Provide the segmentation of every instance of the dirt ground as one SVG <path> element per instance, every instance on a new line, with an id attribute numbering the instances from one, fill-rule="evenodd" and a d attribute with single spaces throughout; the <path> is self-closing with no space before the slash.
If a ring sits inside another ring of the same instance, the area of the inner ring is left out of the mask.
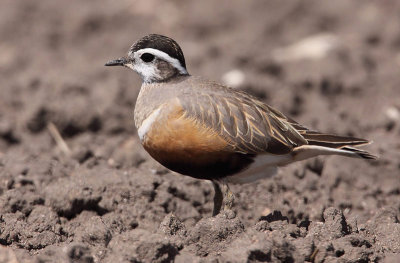
<path id="1" fill-rule="evenodd" d="M 0 262 L 304 262 L 400 262 L 400 1 L 374 1 L 194 1 L 132 0 L 66 1 L 44 0 L 40 1 L 0 0 Z M 253 94 L 310 128 L 346 135 L 355 135 L 374 140 L 366 149 L 380 156 L 376 162 L 333 156 L 306 161 L 282 168 L 277 176 L 250 184 L 231 186 L 237 197 L 233 212 L 211 217 L 213 190 L 209 182 L 192 179 L 170 172 L 151 159 L 140 146 L 133 123 L 133 109 L 140 85 L 140 78 L 128 69 L 103 67 L 105 62 L 123 55 L 134 41 L 149 33 L 160 33 L 176 39 L 185 53 L 189 73 L 228 83 Z M 59 130 L 68 148 L 55 143 L 54 129 Z"/>

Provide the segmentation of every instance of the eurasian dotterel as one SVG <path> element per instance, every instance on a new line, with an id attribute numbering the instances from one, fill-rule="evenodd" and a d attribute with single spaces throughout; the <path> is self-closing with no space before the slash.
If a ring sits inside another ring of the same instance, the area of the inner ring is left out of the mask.
<path id="1" fill-rule="evenodd" d="M 143 81 L 136 103 L 134 113 L 135 124 L 142 145 L 151 156 L 165 167 L 178 173 L 200 179 L 212 180 L 215 191 L 213 215 L 219 214 L 222 205 L 224 209 L 231 209 L 234 197 L 227 183 L 244 183 L 273 176 L 277 171 L 277 167 L 320 155 L 339 155 L 367 159 L 377 159 L 374 155 L 353 147 L 371 143 L 364 139 L 323 133 L 311 130 L 300 124 L 256 98 L 246 93 L 203 78 L 189 75 L 181 48 L 172 38 L 156 34 L 150 34 L 140 39 L 131 46 L 127 56 L 108 62 L 105 66 L 122 66 L 130 68 L 139 74 Z"/>

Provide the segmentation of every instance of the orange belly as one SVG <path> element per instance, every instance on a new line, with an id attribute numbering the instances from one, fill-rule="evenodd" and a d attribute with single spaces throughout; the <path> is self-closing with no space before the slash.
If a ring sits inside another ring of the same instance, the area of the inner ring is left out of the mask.
<path id="1" fill-rule="evenodd" d="M 179 173 L 202 179 L 214 179 L 236 173 L 247 167 L 253 160 L 253 155 L 242 154 L 232 151 L 230 143 L 214 131 L 206 127 L 197 121 L 186 117 L 181 107 L 177 106 L 169 115 L 157 120 L 148 131 L 143 142 L 144 147 L 153 158 L 168 168 Z"/>

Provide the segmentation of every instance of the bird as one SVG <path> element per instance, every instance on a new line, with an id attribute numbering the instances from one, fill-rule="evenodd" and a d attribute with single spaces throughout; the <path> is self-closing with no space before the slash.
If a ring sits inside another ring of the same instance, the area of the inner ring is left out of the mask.
<path id="1" fill-rule="evenodd" d="M 269 178 L 277 173 L 278 167 L 321 155 L 338 155 L 366 159 L 378 159 L 373 154 L 355 147 L 372 143 L 369 140 L 320 132 L 307 128 L 250 94 L 201 77 L 190 75 L 187 70 L 184 55 L 181 48 L 176 41 L 169 37 L 157 34 L 149 34 L 136 41 L 130 48 L 126 56 L 107 62 L 104 66 L 121 66 L 131 69 L 140 75 L 142 83 L 134 109 L 134 120 L 141 143 L 150 156 L 167 168 L 177 173 L 199 179 L 210 180 L 214 188 L 214 203 L 212 215 L 216 216 L 223 210 L 232 210 L 234 195 L 228 185 L 252 182 L 262 178 Z"/>

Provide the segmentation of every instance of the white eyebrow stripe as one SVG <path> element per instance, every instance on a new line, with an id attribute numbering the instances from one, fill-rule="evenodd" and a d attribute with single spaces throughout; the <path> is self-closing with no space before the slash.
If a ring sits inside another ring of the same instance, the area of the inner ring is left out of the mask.
<path id="1" fill-rule="evenodd" d="M 135 52 L 138 56 L 139 58 L 142 54 L 146 53 L 150 53 L 168 62 L 174 67 L 182 74 L 188 74 L 187 70 L 182 66 L 178 59 L 172 58 L 171 56 L 164 52 L 156 49 L 150 48 L 144 48 L 146 49 L 141 49 Z"/>

